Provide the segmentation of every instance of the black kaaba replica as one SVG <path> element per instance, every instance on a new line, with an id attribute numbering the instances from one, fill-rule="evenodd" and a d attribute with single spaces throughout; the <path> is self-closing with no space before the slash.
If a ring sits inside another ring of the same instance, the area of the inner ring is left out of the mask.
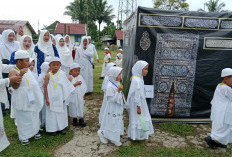
<path id="1" fill-rule="evenodd" d="M 214 13 L 192 12 L 165 11 L 139 7 L 135 13 L 124 22 L 123 32 L 124 32 L 123 80 L 126 94 L 129 89 L 131 73 L 131 68 L 137 60 L 146 60 L 149 64 L 149 71 L 148 76 L 144 77 L 144 81 L 146 85 L 154 85 L 154 99 L 146 99 L 154 122 L 176 121 L 183 122 L 209 122 L 211 107 L 211 101 L 216 87 L 222 80 L 220 76 L 222 68 L 232 68 L 232 12 L 228 13 Z"/>

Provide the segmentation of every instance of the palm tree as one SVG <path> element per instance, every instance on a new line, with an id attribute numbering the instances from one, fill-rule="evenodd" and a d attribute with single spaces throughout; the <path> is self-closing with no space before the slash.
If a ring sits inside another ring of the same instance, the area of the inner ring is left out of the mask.
<path id="1" fill-rule="evenodd" d="M 66 10 L 68 10 L 64 12 L 64 15 L 68 15 L 71 16 L 72 20 L 75 21 L 79 21 L 79 23 L 87 23 L 87 15 L 86 17 L 87 13 L 86 4 L 86 0 L 74 0 L 76 1 L 72 2 L 67 6 L 66 5 Z"/>
<path id="2" fill-rule="evenodd" d="M 98 23 L 99 28 L 98 33 L 98 39 L 100 42 L 100 27 L 103 21 L 104 22 L 106 23 L 112 21 L 115 16 L 115 15 L 111 14 L 113 13 L 113 10 L 112 5 L 107 6 L 107 1 L 103 0 L 92 0 L 92 4 L 90 6 L 90 10 L 93 14 L 94 13 L 92 17 L 94 21 L 97 21 Z"/>
<path id="3" fill-rule="evenodd" d="M 208 2 L 204 3 L 204 7 L 205 5 L 209 13 L 210 12 L 224 12 L 227 10 L 221 10 L 227 5 L 224 3 L 219 3 L 219 0 L 209 0 Z M 201 11 L 205 12 L 205 8 L 204 10 L 202 9 L 197 10 L 200 11 Z"/>

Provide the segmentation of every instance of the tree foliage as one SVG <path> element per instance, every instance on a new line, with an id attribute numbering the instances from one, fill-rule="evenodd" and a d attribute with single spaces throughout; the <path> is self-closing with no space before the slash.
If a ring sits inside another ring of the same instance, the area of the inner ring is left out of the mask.
<path id="1" fill-rule="evenodd" d="M 188 11 L 189 9 L 189 4 L 185 1 L 187 0 L 154 0 L 154 7 L 155 9 L 170 10 L 181 10 Z"/>
<path id="2" fill-rule="evenodd" d="M 67 6 L 66 7 L 66 11 L 63 13 L 66 15 L 72 16 L 71 17 L 74 22 L 80 21 L 78 23 L 87 24 L 90 29 L 89 28 L 87 29 L 91 32 L 89 33 L 95 34 L 94 32 L 96 27 L 94 27 L 93 23 L 97 22 L 98 24 L 99 29 L 98 34 L 98 41 L 100 38 L 100 27 L 103 22 L 107 23 L 108 22 L 112 21 L 115 16 L 114 14 L 113 16 L 113 9 L 111 5 L 108 5 L 106 0 L 74 0 L 74 2 L 72 2 Z"/>
<path id="3" fill-rule="evenodd" d="M 226 12 L 226 10 L 221 10 L 227 5 L 224 3 L 219 3 L 219 0 L 209 0 L 208 2 L 204 3 L 204 5 L 206 8 L 208 12 Z M 197 11 L 200 11 L 205 12 L 205 8 L 204 9 L 200 9 Z"/>

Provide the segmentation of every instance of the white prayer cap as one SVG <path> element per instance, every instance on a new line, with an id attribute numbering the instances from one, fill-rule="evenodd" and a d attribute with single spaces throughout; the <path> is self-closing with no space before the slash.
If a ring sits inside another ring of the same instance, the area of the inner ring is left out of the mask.
<path id="1" fill-rule="evenodd" d="M 110 49 L 106 47 L 104 50 L 108 50 Z"/>
<path id="2" fill-rule="evenodd" d="M 56 57 L 51 57 L 49 64 L 49 65 L 53 62 L 60 62 L 61 64 L 60 58 Z"/>
<path id="3" fill-rule="evenodd" d="M 232 69 L 230 68 L 226 68 L 224 69 L 223 69 L 221 73 L 221 77 L 232 76 Z"/>
<path id="4" fill-rule="evenodd" d="M 29 53 L 27 51 L 23 50 L 18 50 L 17 52 L 16 50 L 15 57 L 14 59 L 16 59 L 14 60 L 21 59 L 29 58 Z"/>
<path id="5" fill-rule="evenodd" d="M 70 66 L 70 70 L 78 68 L 80 68 L 80 65 L 78 63 L 74 63 Z"/>
<path id="6" fill-rule="evenodd" d="M 88 39 L 91 39 L 91 36 L 87 36 Z"/>
<path id="7" fill-rule="evenodd" d="M 34 62 L 34 58 L 29 58 L 29 63 L 30 65 L 33 60 Z"/>
<path id="8" fill-rule="evenodd" d="M 45 56 L 45 62 L 48 62 L 49 63 L 51 58 L 53 58 L 51 56 L 47 56 L 46 58 Z"/>
<path id="9" fill-rule="evenodd" d="M 120 49 L 118 50 L 122 52 L 124 50 Z"/>

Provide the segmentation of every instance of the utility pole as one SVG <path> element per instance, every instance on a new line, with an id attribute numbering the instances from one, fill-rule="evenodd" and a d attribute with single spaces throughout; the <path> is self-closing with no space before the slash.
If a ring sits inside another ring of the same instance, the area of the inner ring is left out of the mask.
<path id="1" fill-rule="evenodd" d="M 129 17 L 137 8 L 137 0 L 119 0 L 118 11 L 118 21 L 121 21 L 121 26 L 123 22 L 123 21 Z M 118 28 L 123 27 L 118 25 L 120 25 L 118 22 L 117 27 Z"/>

